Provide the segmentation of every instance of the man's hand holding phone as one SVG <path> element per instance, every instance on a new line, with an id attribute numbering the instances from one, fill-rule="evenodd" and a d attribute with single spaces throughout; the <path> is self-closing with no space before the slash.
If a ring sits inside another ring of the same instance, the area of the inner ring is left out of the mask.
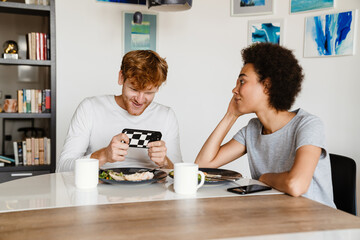
<path id="1" fill-rule="evenodd" d="M 156 163 L 158 166 L 162 167 L 167 164 L 166 153 L 167 155 L 167 150 L 166 145 L 164 141 L 161 140 L 159 141 L 150 142 L 148 145 L 148 155 L 152 161 Z"/>
<path id="2" fill-rule="evenodd" d="M 129 139 L 127 135 L 123 133 L 120 133 L 112 138 L 111 142 L 109 144 L 105 149 L 105 154 L 107 161 L 107 162 L 111 162 L 124 161 L 127 154 L 127 150 L 129 147 Z"/>
<path id="3" fill-rule="evenodd" d="M 127 150 L 129 147 L 129 139 L 127 135 L 123 133 L 120 133 L 112 138 L 112 139 L 108 146 L 97 151 L 90 155 L 91 158 L 99 159 L 99 165 L 100 167 L 106 163 L 107 162 L 111 162 L 124 161 L 127 154 Z"/>

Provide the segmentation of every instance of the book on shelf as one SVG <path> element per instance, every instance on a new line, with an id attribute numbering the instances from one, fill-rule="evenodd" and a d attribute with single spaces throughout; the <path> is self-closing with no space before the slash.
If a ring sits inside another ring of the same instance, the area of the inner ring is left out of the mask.
<path id="1" fill-rule="evenodd" d="M 50 165 L 51 161 L 51 143 L 50 139 L 46 137 L 42 138 L 36 138 L 26 138 L 26 140 L 13 142 L 14 150 L 14 160 L 10 161 L 8 158 L 0 156 L 0 163 L 2 158 L 5 160 L 1 162 L 9 163 L 14 162 L 16 166 L 21 165 L 27 166 L 30 165 Z"/>
<path id="2" fill-rule="evenodd" d="M 18 113 L 50 113 L 51 111 L 51 90 L 49 89 L 39 90 L 41 89 L 21 89 L 17 91 L 18 97 Z"/>
<path id="3" fill-rule="evenodd" d="M 35 165 L 35 138 L 31 138 L 31 165 Z"/>
<path id="4" fill-rule="evenodd" d="M 50 60 L 50 46 L 49 35 L 45 33 L 37 32 L 31 32 L 27 34 L 28 54 L 28 58 L 32 60 Z"/>
<path id="5" fill-rule="evenodd" d="M 18 141 L 20 142 L 17 142 L 17 146 L 18 158 L 18 165 L 23 165 L 23 148 L 22 141 Z"/>
<path id="6" fill-rule="evenodd" d="M 40 165 L 44 165 L 45 164 L 44 161 L 44 138 L 40 138 L 39 141 L 39 163 Z"/>
<path id="7" fill-rule="evenodd" d="M 22 141 L 23 153 L 23 165 L 27 165 L 27 146 L 26 141 Z"/>
<path id="8" fill-rule="evenodd" d="M 19 165 L 18 152 L 18 147 L 17 142 L 13 142 L 14 155 L 15 163 L 16 166 Z"/>
<path id="9" fill-rule="evenodd" d="M 39 139 L 36 138 L 34 142 L 35 143 L 34 150 L 35 150 L 34 153 L 34 164 L 36 165 L 40 165 L 39 158 Z"/>
<path id="10" fill-rule="evenodd" d="M 17 92 L 18 96 L 18 112 L 21 113 L 23 112 L 23 103 L 24 101 L 23 92 L 22 90 L 18 90 Z"/>
<path id="11" fill-rule="evenodd" d="M 32 165 L 32 146 L 31 142 L 32 144 L 31 138 L 26 138 L 25 143 L 26 141 L 26 165 Z"/>
<path id="12" fill-rule="evenodd" d="M 46 147 L 45 152 L 45 160 L 44 160 L 48 166 L 49 165 L 51 164 L 51 140 L 49 138 L 45 138 L 46 140 L 45 149 Z"/>
<path id="13" fill-rule="evenodd" d="M 7 164 L 15 163 L 15 159 L 14 159 L 0 155 L 0 162 L 9 163 Z"/>

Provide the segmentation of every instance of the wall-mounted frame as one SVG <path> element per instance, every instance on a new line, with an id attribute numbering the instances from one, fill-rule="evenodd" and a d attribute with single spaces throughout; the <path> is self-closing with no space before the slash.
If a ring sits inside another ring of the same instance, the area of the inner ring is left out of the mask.
<path id="1" fill-rule="evenodd" d="M 135 50 L 151 50 L 156 51 L 157 45 L 157 14 L 153 14 L 143 13 L 142 24 L 137 24 L 133 23 L 133 12 L 124 12 L 123 25 L 123 45 L 124 43 L 123 52 L 124 54 L 130 51 Z"/>
<path id="2" fill-rule="evenodd" d="M 273 10 L 273 0 L 230 0 L 231 2 L 231 16 L 242 16 L 255 15 L 259 15 L 272 14 Z"/>
<path id="3" fill-rule="evenodd" d="M 300 13 L 304 12 L 321 10 L 326 9 L 334 8 L 334 4 L 335 0 L 290 0 L 290 13 Z"/>
<path id="4" fill-rule="evenodd" d="M 248 43 L 249 45 L 257 42 L 268 42 L 276 44 L 283 45 L 284 41 L 283 36 L 285 35 L 283 34 L 284 28 L 284 20 L 282 19 L 268 19 L 264 20 L 253 20 L 248 22 Z"/>
<path id="5" fill-rule="evenodd" d="M 355 49 L 355 33 L 357 18 L 357 10 L 350 10 L 350 11 L 334 13 L 316 16 L 310 16 L 305 19 L 304 44 L 304 57 L 320 57 L 333 56 L 354 55 Z"/>
<path id="6" fill-rule="evenodd" d="M 103 2 L 111 2 L 120 3 L 131 4 L 146 5 L 146 0 L 98 0 L 96 1 Z"/>

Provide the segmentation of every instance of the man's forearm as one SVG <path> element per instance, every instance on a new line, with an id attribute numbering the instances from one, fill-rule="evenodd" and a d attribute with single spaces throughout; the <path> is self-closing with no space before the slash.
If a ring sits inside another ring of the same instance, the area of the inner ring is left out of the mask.
<path id="1" fill-rule="evenodd" d="M 105 152 L 105 148 L 103 148 L 99 150 L 93 153 L 92 153 L 90 157 L 93 158 L 98 159 L 99 161 L 99 167 L 103 166 L 107 161 Z"/>

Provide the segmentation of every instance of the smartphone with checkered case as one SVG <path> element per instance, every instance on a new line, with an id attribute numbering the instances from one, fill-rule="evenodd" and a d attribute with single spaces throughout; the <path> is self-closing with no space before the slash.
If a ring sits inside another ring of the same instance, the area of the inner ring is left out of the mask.
<path id="1" fill-rule="evenodd" d="M 160 141 L 162 136 L 161 132 L 157 131 L 144 130 L 136 129 L 131 129 L 125 128 L 127 129 L 123 129 L 122 133 L 126 133 L 129 138 L 129 147 L 140 148 L 147 148 L 147 146 L 149 142 Z"/>

